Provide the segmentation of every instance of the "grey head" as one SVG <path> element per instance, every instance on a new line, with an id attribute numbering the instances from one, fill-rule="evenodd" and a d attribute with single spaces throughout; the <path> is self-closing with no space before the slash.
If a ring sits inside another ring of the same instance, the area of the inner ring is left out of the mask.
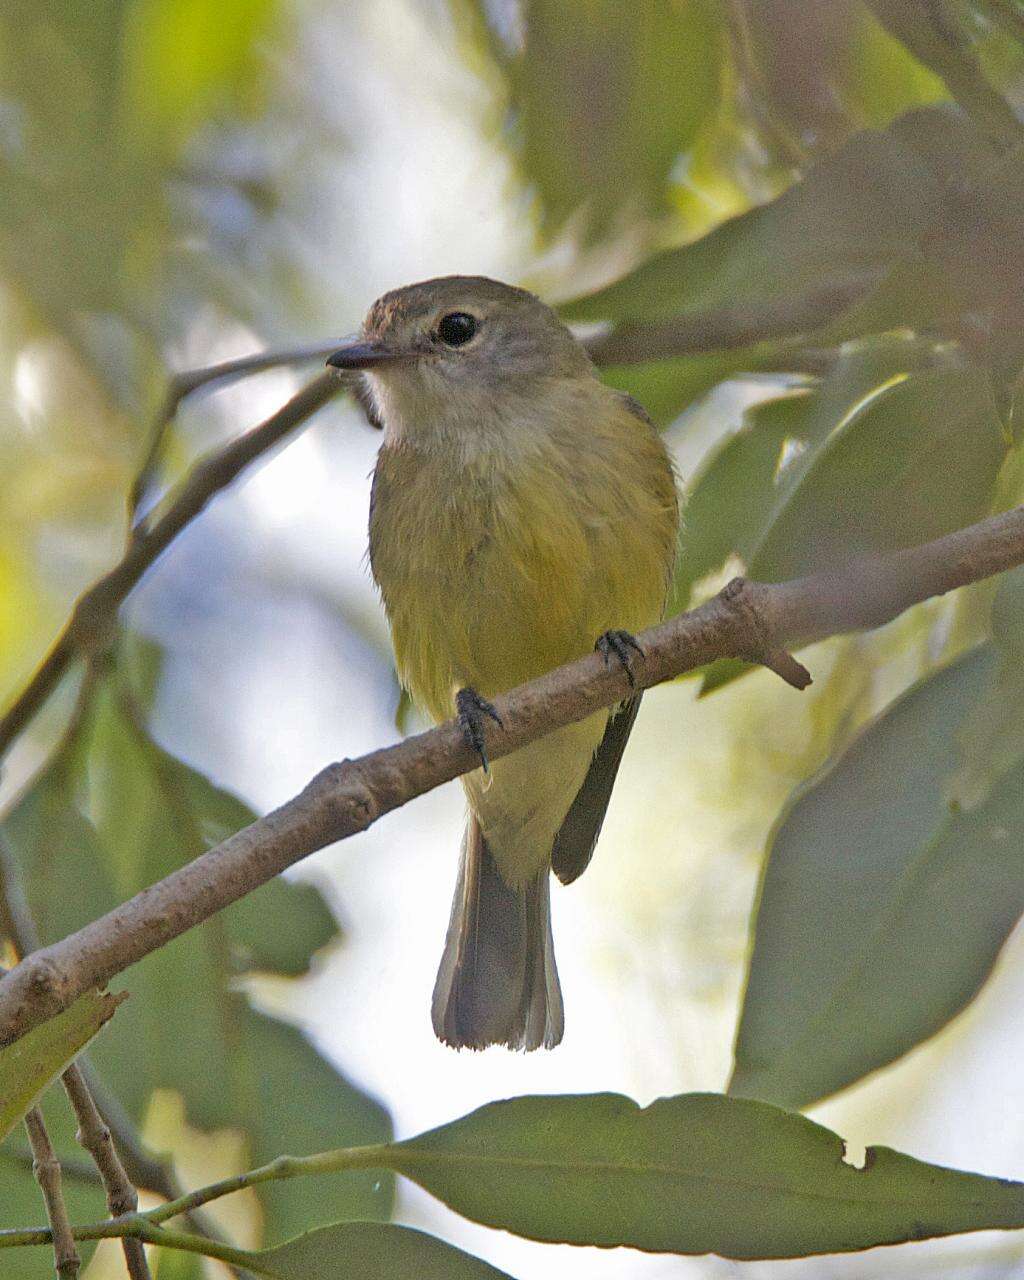
<path id="1" fill-rule="evenodd" d="M 593 366 L 583 348 L 550 308 L 528 291 L 484 277 L 448 275 L 387 292 L 369 309 L 360 339 L 339 349 L 326 362 L 337 369 L 366 371 L 386 424 L 397 418 L 480 411 L 482 397 L 524 396 L 547 380 L 593 376 Z"/>

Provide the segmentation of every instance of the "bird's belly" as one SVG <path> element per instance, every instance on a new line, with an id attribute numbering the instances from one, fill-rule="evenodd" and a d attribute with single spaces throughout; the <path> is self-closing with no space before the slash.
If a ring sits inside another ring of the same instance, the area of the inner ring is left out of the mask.
<path id="1" fill-rule="evenodd" d="M 433 476 L 428 463 L 408 472 L 383 471 L 378 463 L 378 499 L 371 522 L 371 560 L 388 612 L 399 675 L 416 700 L 438 721 L 453 715 L 455 690 L 468 685 L 489 698 L 591 651 L 599 635 L 611 627 L 640 630 L 659 618 L 665 591 L 665 542 L 640 519 L 622 517 L 624 502 L 585 507 L 582 496 L 552 484 L 548 475 L 518 475 L 513 483 L 468 488 L 464 476 Z M 607 723 L 608 713 L 603 710 L 494 762 L 490 778 L 478 769 L 462 780 L 500 871 L 509 883 L 522 884 L 546 865 L 556 833 L 584 779 Z M 385 467 L 396 468 L 401 459 L 384 459 Z"/>

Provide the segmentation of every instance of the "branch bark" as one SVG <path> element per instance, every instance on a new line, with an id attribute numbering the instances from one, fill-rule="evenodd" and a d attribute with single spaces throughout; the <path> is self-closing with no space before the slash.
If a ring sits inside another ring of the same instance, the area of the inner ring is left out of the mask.
<path id="1" fill-rule="evenodd" d="M 119 563 L 80 597 L 65 627 L 22 694 L 0 719 L 0 758 L 54 690 L 77 656 L 87 656 L 106 646 L 122 603 L 148 570 L 184 528 L 205 509 L 214 496 L 230 485 L 251 463 L 287 437 L 344 387 L 333 372 L 319 375 L 263 423 L 197 463 L 167 510 L 148 527 L 135 530 Z"/>
<path id="2" fill-rule="evenodd" d="M 9 1043 L 151 952 L 218 912 L 314 851 L 366 829 L 381 816 L 479 764 L 456 722 L 449 722 L 361 758 L 327 766 L 297 797 L 72 935 L 25 958 L 0 981 L 0 1044 Z M 785 661 L 788 648 L 838 634 L 881 625 L 916 603 L 1024 563 L 1024 507 L 1017 508 L 926 544 L 887 555 L 858 560 L 834 571 L 776 584 L 758 584 L 739 579 L 709 602 L 645 632 L 639 638 L 646 655 L 634 671 L 638 687 L 650 687 L 722 657 L 741 657 L 795 677 L 797 671 Z M 626 672 L 595 653 L 559 668 L 493 700 L 504 727 L 487 726 L 487 750 L 494 760 L 551 731 L 624 699 L 631 691 Z"/>
<path id="3" fill-rule="evenodd" d="M 26 1115 L 24 1121 L 33 1155 L 33 1169 L 42 1193 L 52 1236 L 55 1270 L 58 1280 L 78 1280 L 80 1261 L 63 1195 L 60 1165 L 48 1134 L 40 1109 L 34 1106 Z"/>

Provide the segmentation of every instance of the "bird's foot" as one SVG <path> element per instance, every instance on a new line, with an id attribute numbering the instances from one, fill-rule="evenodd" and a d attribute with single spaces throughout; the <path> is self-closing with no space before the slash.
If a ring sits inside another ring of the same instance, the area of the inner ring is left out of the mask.
<path id="1" fill-rule="evenodd" d="M 642 647 L 633 635 L 625 630 L 614 629 L 605 632 L 598 639 L 594 647 L 603 656 L 606 666 L 610 663 L 611 657 L 615 657 L 625 671 L 631 688 L 637 687 L 633 667 L 634 655 L 638 655 L 642 659 L 645 655 Z"/>
<path id="2" fill-rule="evenodd" d="M 503 722 L 494 705 L 470 687 L 459 689 L 456 694 L 455 701 L 458 721 L 465 741 L 479 756 L 484 773 L 489 774 L 489 763 L 486 751 L 484 728 L 484 717 L 491 718 L 499 727 L 504 728 Z"/>

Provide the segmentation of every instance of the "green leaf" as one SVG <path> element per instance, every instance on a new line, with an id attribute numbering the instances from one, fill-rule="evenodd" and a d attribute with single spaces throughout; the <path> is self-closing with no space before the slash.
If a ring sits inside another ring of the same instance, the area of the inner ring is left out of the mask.
<path id="1" fill-rule="evenodd" d="M 149 1257 L 153 1280 L 203 1280 L 206 1274 L 204 1261 L 201 1255 L 167 1248 L 157 1248 L 151 1252 Z"/>
<path id="2" fill-rule="evenodd" d="M 247 1255 L 244 1265 L 260 1275 L 279 1280 L 405 1280 L 509 1280 L 508 1276 L 484 1261 L 420 1231 L 395 1225 L 370 1222 L 346 1222 L 320 1228 L 272 1249 Z"/>
<path id="3" fill-rule="evenodd" d="M 546 227 L 554 232 L 582 206 L 586 233 L 592 238 L 608 231 L 620 215 L 660 211 L 665 206 L 672 169 L 693 144 L 702 126 L 714 116 L 720 99 L 725 46 L 723 22 L 716 5 L 705 0 L 650 0 L 642 6 L 624 6 L 615 0 L 585 0 L 580 12 L 571 13 L 557 0 L 531 0 L 525 7 L 525 40 L 521 51 L 504 56 L 517 142 L 527 178 L 536 186 Z"/>
<path id="4" fill-rule="evenodd" d="M 863 1169 L 844 1161 L 844 1144 L 837 1135 L 805 1118 L 758 1102 L 709 1093 L 661 1099 L 645 1109 L 618 1095 L 525 1097 L 489 1104 L 463 1118 L 388 1149 L 388 1163 L 467 1218 L 537 1240 L 692 1254 L 711 1252 L 734 1259 L 780 1258 L 857 1250 L 878 1245 L 984 1229 L 1024 1226 L 1024 1184 L 944 1169 L 882 1147 L 869 1148 Z"/>
<path id="5" fill-rule="evenodd" d="M 225 0 L 213 9 L 202 0 L 137 0 L 126 26 L 124 57 L 126 121 L 139 130 L 138 142 L 160 140 L 162 135 L 179 144 L 214 111 L 248 88 L 246 83 L 259 73 L 256 51 L 266 36 L 277 7 L 277 0 Z"/>
<path id="6" fill-rule="evenodd" d="M 975 128 L 955 111 L 928 107 L 899 119 L 885 132 L 866 131 L 856 135 L 833 156 L 822 161 L 777 199 L 729 220 L 693 243 L 658 254 L 610 286 L 566 305 L 562 311 L 572 320 L 652 320 L 678 313 L 803 296 L 831 281 L 843 282 L 895 264 L 916 250 L 920 237 L 966 184 L 987 172 L 996 155 Z"/>
<path id="7" fill-rule="evenodd" d="M 799 386 L 749 410 L 739 430 L 719 444 L 694 478 L 684 502 L 675 580 L 668 613 L 688 607 L 695 582 L 720 568 L 731 554 L 737 555 L 752 578 L 774 582 L 835 566 L 854 557 L 918 543 L 969 523 L 987 512 L 1007 446 L 986 371 L 971 366 L 935 368 L 936 353 L 917 344 L 888 339 L 850 347 L 831 374 L 815 386 Z"/>
<path id="8" fill-rule="evenodd" d="M 93 1064 L 137 1125 L 142 1122 L 154 1089 L 172 1089 L 183 1097 L 190 1122 L 203 1129 L 235 1128 L 247 1134 L 251 1158 L 265 1162 L 286 1149 L 306 1151 L 380 1141 L 391 1132 L 385 1111 L 323 1060 L 301 1033 L 255 1011 L 238 988 L 238 979 L 253 973 L 304 974 L 311 954 L 338 936 L 326 906 L 314 888 L 278 879 L 128 970 L 123 978 L 132 995 L 119 1036 L 95 1046 Z M 73 743 L 36 781 L 3 825 L 44 942 L 55 940 L 108 910 L 254 819 L 250 809 L 153 742 L 116 671 L 102 686 Z M 392 1193 L 392 1180 L 365 1173 L 339 1183 L 332 1208 L 340 1217 L 388 1217 Z M 311 1206 L 296 1185 L 260 1189 L 267 1229 L 286 1236 L 311 1226 Z M 67 867 L 74 866 L 76 893 L 66 893 Z M 146 1044 L 146 1055 L 125 1054 L 124 1044 Z"/>
<path id="9" fill-rule="evenodd" d="M 81 997 L 62 1013 L 37 1027 L 12 1044 L 0 1050 L 0 1141 L 6 1136 L 52 1082 L 60 1075 L 110 1018 L 125 996 L 93 992 Z"/>
<path id="10" fill-rule="evenodd" d="M 634 396 L 658 426 L 666 426 L 675 420 L 693 402 L 719 384 L 738 374 L 758 372 L 766 367 L 776 370 L 785 366 L 786 360 L 781 348 L 765 344 L 734 351 L 602 368 L 601 374 L 604 381 Z"/>
<path id="11" fill-rule="evenodd" d="M 1024 907 L 1019 851 L 1024 840 L 1024 762 L 995 776 L 977 804 L 966 808 L 958 794 L 966 727 L 992 687 L 997 663 L 989 645 L 919 683 L 885 712 L 790 805 L 773 838 L 760 896 L 754 946 L 736 1048 L 736 1062 L 730 1092 L 801 1107 L 840 1089 L 903 1054 L 942 1027 L 976 995 Z"/>
<path id="12" fill-rule="evenodd" d="M 753 577 L 769 582 L 833 567 L 854 558 L 927 541 L 978 520 L 989 511 L 996 479 L 1008 448 L 986 369 L 970 367 L 920 371 L 899 376 L 853 407 L 823 438 L 819 448 L 794 461 L 791 478 L 783 474 L 776 486 L 778 496 L 748 567 Z"/>
<path id="13" fill-rule="evenodd" d="M 865 8 L 858 6 L 854 13 L 855 33 L 845 52 L 842 86 L 847 103 L 860 114 L 866 124 L 883 128 L 895 117 L 912 108 L 941 101 L 948 95 L 941 79 L 910 54 L 905 45 L 888 34 Z"/>

